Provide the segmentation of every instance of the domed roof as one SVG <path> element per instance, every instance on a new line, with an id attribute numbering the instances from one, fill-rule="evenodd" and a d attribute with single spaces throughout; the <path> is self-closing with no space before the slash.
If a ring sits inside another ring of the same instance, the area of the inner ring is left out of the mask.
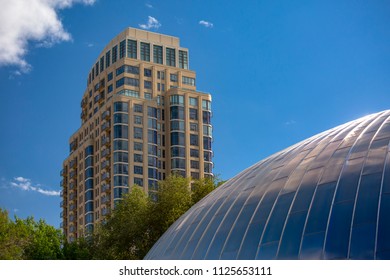
<path id="1" fill-rule="evenodd" d="M 174 223 L 147 254 L 146 259 L 390 259 L 390 160 L 389 151 L 390 129 L 390 111 L 384 111 L 345 124 L 312 137 L 267 158 L 242 172 L 221 186 L 195 205 Z"/>

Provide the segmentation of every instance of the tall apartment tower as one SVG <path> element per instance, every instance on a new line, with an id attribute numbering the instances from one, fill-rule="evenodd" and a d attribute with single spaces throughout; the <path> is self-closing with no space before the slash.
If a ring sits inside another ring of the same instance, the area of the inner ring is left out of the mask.
<path id="1" fill-rule="evenodd" d="M 200 178 L 213 176 L 212 152 L 211 95 L 196 90 L 196 72 L 189 70 L 189 60 L 188 49 L 181 47 L 178 38 L 131 28 L 127 28 L 110 42 L 101 53 L 88 74 L 87 87 L 81 100 L 81 127 L 69 138 L 70 153 L 63 163 L 61 186 L 63 186 L 61 207 L 62 227 L 67 239 L 71 241 L 93 230 L 95 225 L 102 221 L 119 200 L 135 184 L 141 186 L 152 198 L 156 196 L 158 181 L 163 179 L 171 173 L 177 173 L 185 177 Z"/>

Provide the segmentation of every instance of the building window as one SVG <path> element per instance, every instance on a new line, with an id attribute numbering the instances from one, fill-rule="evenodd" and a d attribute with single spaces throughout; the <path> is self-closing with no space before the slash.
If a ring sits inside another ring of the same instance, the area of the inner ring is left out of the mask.
<path id="1" fill-rule="evenodd" d="M 134 86 L 135 87 L 139 87 L 139 79 L 132 78 L 126 77 L 124 77 L 116 81 L 116 88 L 120 87 L 124 85 Z"/>
<path id="2" fill-rule="evenodd" d="M 114 164 L 114 175 L 120 174 L 124 174 L 128 175 L 128 164 L 123 164 L 124 163 L 120 164 Z"/>
<path id="3" fill-rule="evenodd" d="M 170 118 L 171 120 L 178 119 L 184 120 L 184 107 L 180 106 L 171 106 L 170 111 Z"/>
<path id="4" fill-rule="evenodd" d="M 202 111 L 203 119 L 203 123 L 206 124 L 210 124 L 211 122 L 211 112 L 209 111 Z"/>
<path id="5" fill-rule="evenodd" d="M 212 137 L 212 127 L 207 125 L 203 125 L 203 134 L 206 136 Z"/>
<path id="6" fill-rule="evenodd" d="M 190 97 L 189 98 L 189 105 L 192 106 L 198 106 L 198 98 Z"/>
<path id="7" fill-rule="evenodd" d="M 114 124 L 121 123 L 128 124 L 128 114 L 121 113 L 117 113 L 115 114 L 114 115 Z"/>
<path id="8" fill-rule="evenodd" d="M 199 150 L 195 149 L 190 149 L 190 157 L 199 158 Z"/>
<path id="9" fill-rule="evenodd" d="M 177 82 L 178 78 L 179 77 L 175 74 L 170 74 L 170 81 L 173 82 Z"/>
<path id="10" fill-rule="evenodd" d="M 190 163 L 191 168 L 195 169 L 199 169 L 199 161 L 197 161 L 191 160 Z"/>
<path id="11" fill-rule="evenodd" d="M 134 138 L 137 139 L 142 139 L 143 137 L 143 129 L 139 127 L 134 127 Z"/>
<path id="12" fill-rule="evenodd" d="M 139 92 L 134 90 L 126 89 L 124 89 L 119 91 L 118 90 L 117 95 L 122 95 L 126 96 L 135 97 L 139 98 Z"/>
<path id="13" fill-rule="evenodd" d="M 145 67 L 144 72 L 144 76 L 147 77 L 151 77 L 152 75 L 152 70 L 150 69 L 146 69 Z"/>
<path id="14" fill-rule="evenodd" d="M 141 178 L 134 178 L 134 184 L 135 184 L 141 187 L 143 186 L 143 179 Z"/>
<path id="15" fill-rule="evenodd" d="M 128 112 L 128 103 L 126 102 L 115 102 L 114 105 L 114 112 Z"/>
<path id="16" fill-rule="evenodd" d="M 128 153 L 126 152 L 114 152 L 114 163 L 118 162 L 122 162 L 127 163 L 128 161 Z"/>
<path id="17" fill-rule="evenodd" d="M 134 118 L 134 124 L 137 124 L 142 125 L 142 118 L 143 120 L 142 116 L 135 115 Z"/>
<path id="18" fill-rule="evenodd" d="M 183 147 L 179 147 L 175 146 L 177 147 L 172 147 L 171 150 L 171 157 L 185 157 L 185 148 Z"/>
<path id="19" fill-rule="evenodd" d="M 176 67 L 176 58 L 175 49 L 171 48 L 166 48 L 166 64 L 167 66 L 171 66 Z"/>
<path id="20" fill-rule="evenodd" d="M 103 72 L 104 70 L 104 57 L 103 55 L 100 59 L 100 72 Z"/>
<path id="21" fill-rule="evenodd" d="M 183 76 L 182 79 L 182 83 L 186 85 L 196 86 L 195 85 L 195 79 L 190 77 Z"/>
<path id="22" fill-rule="evenodd" d="M 134 151 L 143 151 L 143 144 L 140 142 L 134 142 Z"/>
<path id="23" fill-rule="evenodd" d="M 139 73 L 139 67 L 130 65 L 124 65 L 116 69 L 116 74 L 117 76 L 125 72 L 126 73 L 134 74 L 138 75 Z"/>
<path id="24" fill-rule="evenodd" d="M 203 137 L 203 146 L 205 150 L 211 150 L 211 145 L 212 139 L 209 137 Z"/>
<path id="25" fill-rule="evenodd" d="M 140 104 L 134 104 L 134 109 L 133 109 L 135 113 L 142 113 L 143 111 L 143 106 Z"/>
<path id="26" fill-rule="evenodd" d="M 184 121 L 180 121 L 174 120 L 176 121 L 171 121 L 171 131 L 177 130 L 178 131 L 184 131 Z"/>
<path id="27" fill-rule="evenodd" d="M 188 69 L 188 55 L 187 51 L 185 51 L 179 50 L 179 68 L 186 69 Z"/>
<path id="28" fill-rule="evenodd" d="M 106 68 L 108 68 L 110 66 L 111 62 L 110 57 L 111 59 L 110 54 L 110 50 L 106 52 Z"/>
<path id="29" fill-rule="evenodd" d="M 115 63 L 117 60 L 117 49 L 118 49 L 117 45 L 113 47 L 112 50 L 112 63 Z"/>
<path id="30" fill-rule="evenodd" d="M 211 162 L 212 160 L 212 152 L 206 151 L 204 151 L 204 160 L 207 161 Z"/>
<path id="31" fill-rule="evenodd" d="M 198 124 L 196 123 L 190 123 L 190 131 L 192 131 L 197 132 L 198 130 Z"/>
<path id="32" fill-rule="evenodd" d="M 185 134 L 181 132 L 172 132 L 171 135 L 171 145 L 177 145 L 184 146 L 185 144 Z"/>
<path id="33" fill-rule="evenodd" d="M 199 145 L 198 136 L 199 135 L 194 134 L 190 134 L 190 145 L 193 146 L 197 146 Z"/>
<path id="34" fill-rule="evenodd" d="M 119 51 L 119 57 L 120 59 L 124 57 L 125 55 L 126 48 L 126 44 L 125 40 L 124 40 L 120 42 Z"/>
<path id="35" fill-rule="evenodd" d="M 127 42 L 127 57 L 134 59 L 137 59 L 137 41 L 128 39 Z"/>
<path id="36" fill-rule="evenodd" d="M 205 110 L 211 111 L 211 102 L 208 100 L 202 100 L 202 109 Z"/>
<path id="37" fill-rule="evenodd" d="M 153 48 L 153 61 L 154 63 L 163 64 L 163 48 L 162 46 L 154 45 Z"/>
<path id="38" fill-rule="evenodd" d="M 111 93 L 113 90 L 113 85 L 112 84 L 108 86 L 108 93 Z"/>
<path id="39" fill-rule="evenodd" d="M 150 93 L 144 93 L 144 98 L 148 100 L 151 100 L 152 98 L 152 94 Z"/>
<path id="40" fill-rule="evenodd" d="M 144 175 L 143 174 L 143 167 L 141 166 L 134 166 L 134 174 Z"/>
<path id="41" fill-rule="evenodd" d="M 128 126 L 126 125 L 115 125 L 114 128 L 114 138 L 123 138 L 127 139 L 128 137 Z"/>
<path id="42" fill-rule="evenodd" d="M 128 149 L 128 141 L 126 140 L 115 140 L 113 141 L 114 151 L 117 150 L 123 150 L 127 151 Z"/>
<path id="43" fill-rule="evenodd" d="M 113 72 L 110 72 L 107 77 L 107 80 L 110 81 L 113 79 Z"/>
<path id="44" fill-rule="evenodd" d="M 140 154 L 134 154 L 134 162 L 142 163 L 143 161 L 143 156 Z"/>
<path id="45" fill-rule="evenodd" d="M 190 108 L 189 111 L 189 116 L 190 120 L 198 120 L 198 110 L 193 108 Z"/>
<path id="46" fill-rule="evenodd" d="M 173 105 L 184 105 L 184 96 L 182 95 L 171 95 L 170 98 L 170 104 Z"/>
<path id="47" fill-rule="evenodd" d="M 128 176 L 114 176 L 114 186 L 128 186 Z"/>
<path id="48" fill-rule="evenodd" d="M 95 68 L 96 76 L 98 76 L 99 72 L 99 61 L 95 64 Z"/>
<path id="49" fill-rule="evenodd" d="M 140 56 L 141 60 L 146 61 L 150 61 L 150 44 L 148 43 L 141 42 L 140 45 Z"/>
<path id="50" fill-rule="evenodd" d="M 147 89 L 151 89 L 152 88 L 152 84 L 151 81 L 144 81 L 144 88 Z"/>
<path id="51" fill-rule="evenodd" d="M 150 117 L 157 118 L 157 109 L 154 107 L 152 107 L 148 106 L 148 116 Z"/>
<path id="52" fill-rule="evenodd" d="M 177 158 L 173 158 L 171 161 L 172 170 L 173 169 L 177 168 L 180 169 L 185 169 L 185 159 Z"/>

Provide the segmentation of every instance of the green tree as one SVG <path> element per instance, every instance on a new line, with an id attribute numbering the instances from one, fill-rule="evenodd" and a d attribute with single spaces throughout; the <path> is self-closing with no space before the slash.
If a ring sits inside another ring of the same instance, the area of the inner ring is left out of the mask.
<path id="1" fill-rule="evenodd" d="M 15 216 L 15 222 L 10 219 L 6 210 L 0 209 L 0 259 L 61 259 L 62 257 L 61 245 L 62 237 L 61 231 L 47 224 L 43 220 L 35 221 L 31 216 L 25 219 L 21 219 Z"/>
<path id="2" fill-rule="evenodd" d="M 26 218 L 28 219 L 22 220 L 17 218 L 15 223 L 20 225 L 20 227 L 24 227 L 29 234 L 29 239 L 24 249 L 24 259 L 39 260 L 49 260 L 62 259 L 62 253 L 61 249 L 62 235 L 61 231 L 48 224 L 43 220 L 36 221 L 31 217 Z"/>
<path id="3" fill-rule="evenodd" d="M 95 258 L 104 259 L 139 259 L 143 257 L 149 249 L 149 231 L 148 227 L 149 223 L 150 201 L 148 197 L 140 187 L 133 186 L 129 194 L 125 195 L 122 200 L 113 211 L 112 214 L 102 226 L 98 229 L 93 237 L 94 245 L 94 252 Z"/>
<path id="4" fill-rule="evenodd" d="M 0 259 L 6 260 L 9 259 L 23 259 L 24 248 L 29 241 L 28 237 L 29 237 L 28 233 L 25 228 L 20 226 L 20 221 L 17 225 L 10 219 L 7 211 L 0 208 Z"/>
<path id="5" fill-rule="evenodd" d="M 62 258 L 66 260 L 88 260 L 92 258 L 93 259 L 91 242 L 86 238 L 82 237 L 80 237 L 75 241 L 71 242 L 67 242 L 65 241 L 62 247 Z"/>
<path id="6" fill-rule="evenodd" d="M 100 259 L 142 259 L 154 244 L 169 227 L 194 204 L 217 187 L 219 180 L 207 179 L 195 180 L 192 184 L 193 189 L 191 192 L 190 183 L 190 179 L 175 175 L 170 175 L 164 180 L 159 182 L 159 188 L 153 201 L 139 186 L 133 186 L 129 194 L 125 195 L 115 208 L 107 219 L 95 232 L 91 238 L 92 243 L 91 252 L 93 258 Z"/>
<path id="7" fill-rule="evenodd" d="M 174 222 L 192 206 L 190 184 L 190 179 L 173 174 L 169 176 L 164 180 L 159 182 L 158 186 L 159 186 L 157 194 L 157 201 L 153 204 L 152 215 L 154 228 L 153 233 L 159 237 L 167 230 L 170 225 Z"/>

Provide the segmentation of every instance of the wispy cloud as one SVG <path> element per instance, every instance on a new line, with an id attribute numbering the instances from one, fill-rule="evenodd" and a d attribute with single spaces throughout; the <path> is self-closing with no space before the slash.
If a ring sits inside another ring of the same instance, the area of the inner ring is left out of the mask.
<path id="1" fill-rule="evenodd" d="M 42 188 L 41 185 L 32 183 L 31 179 L 26 178 L 22 177 L 15 177 L 10 183 L 9 181 L 9 185 L 15 188 L 25 191 L 31 191 L 40 193 L 44 195 L 51 196 L 58 196 L 60 195 L 60 191 L 49 190 L 45 188 Z"/>
<path id="2" fill-rule="evenodd" d="M 145 24 L 139 24 L 139 28 L 140 27 L 143 29 L 149 30 L 152 29 L 159 29 L 157 28 L 161 27 L 161 23 L 155 18 L 151 16 L 148 16 L 148 22 Z"/>
<path id="3" fill-rule="evenodd" d="M 153 7 L 150 3 L 146 3 L 145 6 L 148 8 L 152 9 Z"/>
<path id="4" fill-rule="evenodd" d="M 295 120 L 288 120 L 290 121 L 286 121 L 285 124 L 287 126 L 293 125 L 297 123 L 296 122 Z"/>
<path id="5" fill-rule="evenodd" d="M 213 28 L 214 24 L 212 22 L 204 21 L 206 20 L 203 20 L 199 21 L 199 24 L 205 26 L 207 28 Z"/>
<path id="6" fill-rule="evenodd" d="M 69 41 L 73 38 L 64 28 L 60 19 L 57 14 L 58 10 L 72 7 L 75 3 L 81 3 L 86 5 L 90 5 L 94 4 L 95 0 L 37 0 L 33 1 L 29 0 L 14 0 L 10 1 L 1 1 L 0 18 L 0 66 L 16 66 L 22 73 L 26 73 L 30 71 L 32 67 L 26 60 L 25 57 L 28 52 L 30 42 L 35 42 L 38 47 L 50 47 L 57 43 L 64 41 Z"/>

